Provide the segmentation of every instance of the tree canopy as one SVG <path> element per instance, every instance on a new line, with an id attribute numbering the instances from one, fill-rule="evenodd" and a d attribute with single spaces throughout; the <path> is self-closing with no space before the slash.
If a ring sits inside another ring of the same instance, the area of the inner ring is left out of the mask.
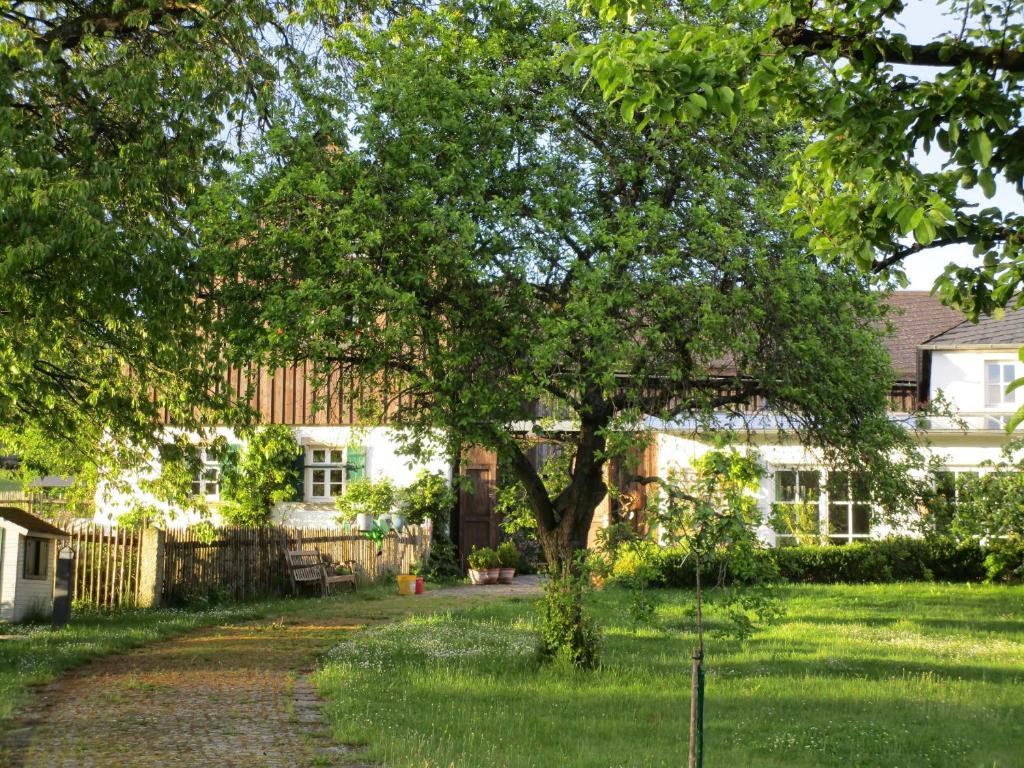
<path id="1" fill-rule="evenodd" d="M 29 461 L 44 461 L 48 470 L 79 468 L 107 449 L 123 460 L 131 446 L 148 446 L 165 413 L 181 426 L 198 425 L 211 410 L 229 407 L 221 383 L 219 350 L 212 332 L 212 305 L 204 299 L 213 276 L 195 250 L 194 203 L 206 184 L 218 176 L 270 106 L 289 55 L 287 30 L 277 24 L 278 6 L 263 0 L 189 2 L 14 2 L 0 2 L 0 447 Z"/>
<path id="2" fill-rule="evenodd" d="M 786 205 L 802 220 L 801 233 L 820 256 L 847 261 L 886 274 L 915 253 L 950 244 L 973 244 L 976 261 L 949 265 L 937 288 L 943 299 L 973 318 L 1020 302 L 1024 266 L 1021 212 L 979 202 L 974 187 L 989 199 L 1001 188 L 1024 197 L 1024 157 L 1020 117 L 1024 101 L 1024 25 L 1020 3 L 1009 0 L 937 0 L 938 8 L 949 12 L 952 31 L 930 40 L 912 40 L 899 31 L 898 16 L 907 7 L 903 0 L 847 2 L 747 0 L 737 3 L 713 2 L 713 14 L 694 4 L 639 0 L 585 0 L 608 25 L 598 41 L 580 37 L 575 54 L 576 65 L 595 79 L 627 120 L 640 124 L 703 121 L 768 108 L 785 120 L 801 121 L 813 139 L 797 158 Z M 914 160 L 929 151 L 938 167 L 923 167 Z"/>
<path id="3" fill-rule="evenodd" d="M 203 238 L 224 276 L 216 291 L 225 334 L 239 358 L 276 364 L 301 358 L 348 381 L 373 382 L 385 396 L 376 401 L 392 425 L 404 428 L 409 450 L 422 450 L 439 437 L 453 454 L 472 444 L 493 448 L 526 489 L 546 555 L 554 566 L 585 544 L 595 507 L 606 494 L 601 472 L 609 456 L 621 454 L 650 417 L 713 429 L 730 409 L 739 418 L 752 398 L 767 399 L 787 425 L 837 457 L 883 456 L 904 433 L 885 418 L 891 371 L 879 339 L 880 311 L 861 278 L 842 266 L 821 267 L 788 236 L 789 218 L 779 212 L 789 152 L 800 145 L 793 129 L 756 116 L 683 125 L 627 127 L 595 88 L 584 89 L 559 57 L 573 34 L 594 34 L 588 22 L 542 2 L 449 2 L 335 30 L 330 49 L 344 75 L 326 84 L 333 103 L 345 106 L 325 122 L 324 111 L 294 116 L 211 199 Z M 570 478 L 551 494 L 526 456 L 526 438 L 558 441 L 574 454 Z M 554 407 L 551 419 L 535 420 L 540 401 Z"/>

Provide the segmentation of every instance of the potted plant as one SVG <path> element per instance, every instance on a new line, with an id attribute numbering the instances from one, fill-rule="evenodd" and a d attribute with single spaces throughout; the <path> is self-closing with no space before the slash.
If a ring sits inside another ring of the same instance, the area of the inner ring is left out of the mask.
<path id="1" fill-rule="evenodd" d="M 393 482 L 387 478 L 372 481 L 368 478 L 358 478 L 347 483 L 344 493 L 335 499 L 335 505 L 339 513 L 337 520 L 343 523 L 354 524 L 357 530 L 365 534 L 379 528 L 391 529 L 390 516 L 395 506 L 397 491 Z"/>
<path id="2" fill-rule="evenodd" d="M 482 585 L 487 583 L 489 563 L 494 552 L 489 547 L 479 548 L 474 547 L 467 558 L 469 566 L 469 574 L 472 585 Z"/>
<path id="3" fill-rule="evenodd" d="M 497 552 L 489 547 L 487 551 L 486 576 L 486 584 L 497 584 L 500 576 L 500 563 Z"/>
<path id="4" fill-rule="evenodd" d="M 507 584 L 513 581 L 518 563 L 519 553 L 515 545 L 512 541 L 506 541 L 499 545 L 496 552 L 500 570 L 498 582 Z"/>

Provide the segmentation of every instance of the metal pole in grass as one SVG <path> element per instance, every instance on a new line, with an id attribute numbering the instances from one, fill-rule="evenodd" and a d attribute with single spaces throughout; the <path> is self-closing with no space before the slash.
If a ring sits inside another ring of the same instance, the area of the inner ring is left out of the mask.
<path id="1" fill-rule="evenodd" d="M 703 660 L 704 652 L 702 614 L 702 600 L 701 567 L 699 552 L 695 550 L 695 584 L 696 624 L 698 635 L 698 645 L 692 655 L 689 758 L 688 763 L 689 768 L 702 768 L 703 746 L 703 713 L 704 679 Z"/>

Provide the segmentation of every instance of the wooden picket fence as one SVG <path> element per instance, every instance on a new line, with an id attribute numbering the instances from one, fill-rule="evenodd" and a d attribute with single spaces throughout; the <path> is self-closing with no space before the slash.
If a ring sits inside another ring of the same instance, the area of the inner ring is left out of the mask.
<path id="1" fill-rule="evenodd" d="M 166 602 L 185 602 L 197 599 L 242 600 L 284 593 L 290 587 L 284 559 L 286 549 L 316 549 L 338 562 L 353 560 L 357 562 L 357 576 L 362 583 L 373 581 L 390 571 L 402 571 L 414 564 L 425 552 L 429 544 L 429 535 L 419 527 L 407 527 L 400 535 L 387 537 L 378 556 L 377 545 L 361 536 L 341 532 L 337 529 L 315 528 L 300 529 L 276 526 L 259 528 L 227 527 L 216 529 L 212 541 L 206 531 L 191 529 L 172 529 L 165 532 L 164 549 L 163 597 Z"/>
<path id="2" fill-rule="evenodd" d="M 76 553 L 74 598 L 78 604 L 107 608 L 137 605 L 142 559 L 142 532 L 138 530 L 89 524 L 75 525 L 70 532 L 70 542 Z"/>

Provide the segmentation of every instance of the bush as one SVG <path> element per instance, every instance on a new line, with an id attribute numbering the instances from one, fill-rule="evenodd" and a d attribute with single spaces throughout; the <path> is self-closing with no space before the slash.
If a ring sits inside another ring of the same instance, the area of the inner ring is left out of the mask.
<path id="1" fill-rule="evenodd" d="M 1024 542 L 1019 539 L 1008 539 L 994 542 L 989 546 L 984 561 L 987 580 L 992 582 L 1015 583 L 1024 582 Z"/>
<path id="2" fill-rule="evenodd" d="M 985 547 L 974 541 L 958 542 L 948 538 L 924 538 L 894 537 L 840 546 L 815 545 L 760 549 L 747 561 L 740 563 L 713 558 L 702 563 L 701 578 L 703 584 L 755 583 L 775 579 L 797 583 L 884 583 L 910 581 L 976 582 L 981 581 L 1024 582 L 1024 543 L 1015 539 L 1001 540 Z M 652 585 L 692 589 L 695 584 L 694 557 L 682 548 L 663 549 L 644 542 L 642 552 L 635 546 L 622 548 L 612 567 L 612 579 L 629 587 L 642 570 Z"/>
<path id="3" fill-rule="evenodd" d="M 510 541 L 506 541 L 498 546 L 496 552 L 500 567 L 505 568 L 514 568 L 518 565 L 519 559 L 519 552 L 514 542 Z"/>
<path id="4" fill-rule="evenodd" d="M 343 523 L 352 523 L 358 514 L 369 514 L 376 518 L 392 512 L 397 502 L 398 491 L 391 479 L 383 478 L 375 481 L 365 477 L 355 479 L 347 483 L 343 495 L 336 499 L 335 505 L 339 513 L 337 520 Z"/>
<path id="5" fill-rule="evenodd" d="M 456 495 L 445 477 L 441 474 L 431 473 L 423 470 L 412 484 L 398 492 L 397 497 L 399 512 L 404 515 L 407 523 L 414 525 L 421 525 L 428 519 L 432 521 L 434 531 L 444 533 L 448 530 L 451 513 L 456 501 Z"/>
<path id="6" fill-rule="evenodd" d="M 539 652 L 542 659 L 556 661 L 577 669 L 593 669 L 598 665 L 601 649 L 601 635 L 592 618 L 583 608 L 582 597 L 585 586 L 584 579 L 570 574 L 567 569 L 564 573 L 554 575 L 545 582 L 545 598 L 541 605 L 542 609 Z"/>

